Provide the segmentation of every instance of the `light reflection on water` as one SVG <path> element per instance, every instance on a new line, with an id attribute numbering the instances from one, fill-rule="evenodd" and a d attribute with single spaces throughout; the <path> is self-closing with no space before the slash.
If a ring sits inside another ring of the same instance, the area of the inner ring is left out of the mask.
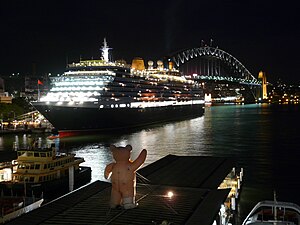
<path id="1" fill-rule="evenodd" d="M 73 151 L 77 156 L 84 157 L 85 161 L 84 165 L 92 167 L 93 180 L 104 180 L 104 167 L 112 161 L 112 157 L 109 148 L 109 144 L 114 144 L 117 146 L 124 146 L 128 144 L 132 145 L 133 149 L 132 154 L 132 159 L 136 158 L 142 149 L 147 149 L 148 153 L 144 166 L 149 164 L 169 154 L 184 155 L 206 155 L 203 146 L 203 138 L 195 139 L 195 135 L 203 133 L 203 125 L 204 117 L 183 121 L 145 129 L 126 134 L 122 134 L 118 136 L 108 136 L 94 135 L 78 137 L 69 137 L 60 140 L 60 145 L 64 151 Z"/>
<path id="2" fill-rule="evenodd" d="M 84 157 L 85 161 L 84 165 L 92 167 L 92 180 L 104 180 L 104 167 L 113 160 L 109 149 L 109 144 L 122 145 L 131 144 L 133 148 L 132 156 L 133 160 L 143 148 L 149 150 L 145 166 L 169 154 L 186 155 L 228 157 L 235 159 L 238 167 L 244 167 L 245 177 L 240 202 L 240 210 L 242 217 L 250 210 L 257 201 L 273 198 L 273 190 L 276 190 L 279 200 L 291 201 L 300 204 L 300 196 L 297 192 L 300 188 L 300 182 L 297 177 L 300 170 L 299 160 L 300 154 L 298 141 L 300 136 L 296 125 L 299 121 L 299 107 L 282 106 L 275 108 L 268 105 L 232 105 L 206 108 L 204 116 L 194 119 L 154 126 L 138 130 L 109 134 L 98 134 L 86 136 L 72 137 L 57 139 L 61 151 L 67 151 L 74 152 L 78 156 Z M 12 143 L 15 139 L 14 135 L 0 137 L 0 151 L 11 149 Z M 24 137 L 19 136 L 20 145 L 24 141 Z"/>

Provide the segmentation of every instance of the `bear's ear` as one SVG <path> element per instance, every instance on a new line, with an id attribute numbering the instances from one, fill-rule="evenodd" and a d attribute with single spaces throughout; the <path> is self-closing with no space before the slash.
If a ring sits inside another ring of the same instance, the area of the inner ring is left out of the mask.
<path id="1" fill-rule="evenodd" d="M 110 145 L 110 150 L 112 151 L 117 147 L 115 145 Z"/>
<path id="2" fill-rule="evenodd" d="M 125 149 L 126 147 L 126 151 L 127 150 L 131 151 L 132 150 L 132 146 L 130 145 L 126 145 Z"/>

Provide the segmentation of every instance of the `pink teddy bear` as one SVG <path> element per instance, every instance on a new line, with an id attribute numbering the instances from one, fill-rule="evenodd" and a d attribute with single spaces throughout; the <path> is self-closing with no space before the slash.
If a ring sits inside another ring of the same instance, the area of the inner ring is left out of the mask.
<path id="1" fill-rule="evenodd" d="M 135 208 L 137 205 L 135 201 L 136 189 L 136 172 L 141 166 L 144 162 L 147 156 L 147 152 L 144 148 L 139 155 L 136 160 L 132 161 L 130 158 L 132 147 L 130 144 L 125 147 L 117 147 L 111 144 L 110 149 L 112 152 L 115 162 L 107 165 L 105 169 L 104 175 L 107 180 L 111 177 L 112 186 L 111 195 L 110 207 L 115 208 L 121 205 L 126 209 Z"/>

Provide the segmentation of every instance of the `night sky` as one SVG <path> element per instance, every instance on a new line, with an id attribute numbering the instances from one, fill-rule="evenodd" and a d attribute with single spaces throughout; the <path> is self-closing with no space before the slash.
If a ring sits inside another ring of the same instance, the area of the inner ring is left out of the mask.
<path id="1" fill-rule="evenodd" d="M 16 72 L 23 74 L 31 74 L 35 65 L 37 74 L 51 73 L 62 73 L 67 61 L 72 62 L 80 59 L 99 58 L 103 38 L 106 37 L 113 54 L 114 59 L 124 59 L 131 63 L 132 57 L 142 57 L 146 60 L 156 60 L 185 48 L 199 47 L 202 39 L 208 44 L 213 40 L 213 46 L 217 46 L 235 57 L 245 65 L 254 76 L 261 70 L 265 71 L 270 79 L 281 78 L 287 82 L 300 83 L 300 42 L 300 9 L 297 5 L 297 1 L 281 1 L 261 0 L 243 1 L 211 0 L 207 1 L 195 0 L 153 0 L 149 1 L 139 0 L 124 1 L 116 0 L 52 1 L 12 0 L 8 1 L 1 1 L 0 6 L 1 43 L 0 60 L 0 77 Z"/>

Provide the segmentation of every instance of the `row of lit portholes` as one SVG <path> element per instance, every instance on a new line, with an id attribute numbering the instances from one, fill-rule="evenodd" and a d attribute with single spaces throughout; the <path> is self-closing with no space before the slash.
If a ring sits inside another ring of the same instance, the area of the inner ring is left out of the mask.
<path id="1" fill-rule="evenodd" d="M 117 104 L 105 105 L 109 108 L 121 108 L 130 107 L 131 106 L 128 102 L 127 104 L 123 103 L 124 104 Z M 107 108 L 103 105 L 100 105 L 99 109 L 100 108 Z"/>

